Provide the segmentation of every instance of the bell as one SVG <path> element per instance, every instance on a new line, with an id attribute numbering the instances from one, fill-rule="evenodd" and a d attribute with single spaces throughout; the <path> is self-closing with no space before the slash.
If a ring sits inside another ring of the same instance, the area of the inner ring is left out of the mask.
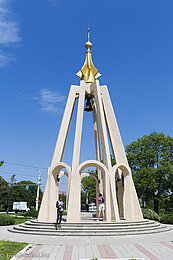
<path id="1" fill-rule="evenodd" d="M 89 111 L 93 111 L 93 110 L 91 102 L 90 97 L 87 97 L 87 100 L 86 105 L 84 109 L 84 111 L 91 112 Z"/>

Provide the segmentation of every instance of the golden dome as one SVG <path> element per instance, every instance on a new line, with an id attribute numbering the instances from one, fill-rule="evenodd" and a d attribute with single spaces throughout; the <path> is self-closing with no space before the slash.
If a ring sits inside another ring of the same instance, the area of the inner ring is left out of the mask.
<path id="1" fill-rule="evenodd" d="M 84 80 L 86 83 L 90 83 L 94 82 L 97 78 L 101 76 L 101 75 L 97 69 L 95 67 L 92 61 L 91 54 L 92 43 L 89 40 L 89 27 L 88 29 L 88 40 L 85 44 L 85 48 L 87 49 L 86 54 L 86 58 L 83 66 L 80 71 L 76 74 L 80 79 L 80 80 Z"/>

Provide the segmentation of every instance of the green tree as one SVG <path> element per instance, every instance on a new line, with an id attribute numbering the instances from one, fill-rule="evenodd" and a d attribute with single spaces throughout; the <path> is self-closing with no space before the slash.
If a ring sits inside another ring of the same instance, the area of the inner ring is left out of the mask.
<path id="1" fill-rule="evenodd" d="M 166 136 L 162 133 L 159 134 L 153 131 L 150 135 L 146 135 L 139 139 L 126 146 L 126 150 L 127 156 L 130 166 L 132 170 L 133 177 L 139 198 L 141 198 L 143 206 L 148 205 L 152 202 L 155 210 L 158 214 L 159 208 L 159 203 L 163 196 L 164 197 L 173 194 L 173 188 L 172 184 L 173 178 L 173 138 L 169 136 Z"/>
<path id="2" fill-rule="evenodd" d="M 95 180 L 91 177 L 85 177 L 81 180 L 82 188 L 82 189 L 85 193 L 86 195 L 88 192 L 89 199 L 89 203 L 94 202 L 95 202 L 96 194 L 96 184 Z M 98 176 L 97 172 L 97 168 L 95 171 L 90 171 L 91 173 L 96 175 L 97 176 Z"/>
<path id="3" fill-rule="evenodd" d="M 37 191 L 37 184 L 31 181 L 21 181 L 14 184 L 12 189 L 13 197 L 13 202 L 16 201 L 26 201 L 29 207 L 33 209 L 35 208 L 35 204 Z M 39 204 L 39 206 L 42 198 L 43 193 L 42 192 L 40 188 Z M 27 190 L 26 187 L 29 186 L 29 187 Z"/>
<path id="4" fill-rule="evenodd" d="M 13 174 L 10 179 L 10 181 L 8 189 L 8 200 L 7 204 L 8 206 L 8 210 L 12 210 L 13 199 L 14 195 L 14 191 L 13 186 L 16 182 L 16 177 L 15 179 L 16 175 L 17 174 Z"/>
<path id="5" fill-rule="evenodd" d="M 4 211 L 5 210 L 7 209 L 8 205 L 8 197 L 9 183 L 5 181 L 5 179 L 4 178 L 0 176 L 0 209 Z M 0 161 L 0 167 L 3 166 L 4 162 L 5 161 Z"/>
<path id="6" fill-rule="evenodd" d="M 4 163 L 4 161 L 0 161 L 0 165 L 1 167 Z"/>
<path id="7" fill-rule="evenodd" d="M 8 202 L 8 194 L 9 186 L 8 182 L 4 181 L 6 180 L 4 179 L 0 176 L 0 207 L 2 211 L 7 210 Z"/>

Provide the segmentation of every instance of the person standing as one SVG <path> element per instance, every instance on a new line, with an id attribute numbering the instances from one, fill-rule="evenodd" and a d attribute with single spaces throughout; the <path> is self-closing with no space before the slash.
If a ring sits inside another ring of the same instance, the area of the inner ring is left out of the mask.
<path id="1" fill-rule="evenodd" d="M 104 222 L 105 218 L 105 214 L 104 210 L 105 212 L 104 202 L 104 198 L 100 192 L 99 197 L 99 207 L 98 220 L 98 222 L 101 214 L 102 212 L 103 220 Z"/>
<path id="2" fill-rule="evenodd" d="M 57 213 L 57 217 L 56 230 L 58 227 L 61 228 L 61 223 L 63 212 L 64 202 L 63 204 L 62 196 L 61 198 L 60 196 L 59 201 L 56 202 Z"/>

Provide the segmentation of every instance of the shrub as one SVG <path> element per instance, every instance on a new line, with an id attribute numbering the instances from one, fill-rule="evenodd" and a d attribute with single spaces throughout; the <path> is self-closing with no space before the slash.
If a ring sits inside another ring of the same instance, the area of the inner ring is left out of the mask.
<path id="1" fill-rule="evenodd" d="M 171 212 L 171 213 L 163 215 L 160 220 L 161 223 L 166 224 L 173 224 L 173 212 Z"/>
<path id="2" fill-rule="evenodd" d="M 15 222 L 15 218 L 11 216 L 5 215 L 0 215 L 0 226 L 13 225 Z"/>
<path id="3" fill-rule="evenodd" d="M 158 214 L 154 211 L 150 209 L 142 209 L 143 216 L 145 219 L 156 220 L 160 220 L 160 218 Z"/>
<path id="4" fill-rule="evenodd" d="M 38 210 L 31 210 L 29 211 L 28 211 L 24 213 L 20 214 L 23 216 L 28 216 L 36 218 L 38 217 Z"/>

